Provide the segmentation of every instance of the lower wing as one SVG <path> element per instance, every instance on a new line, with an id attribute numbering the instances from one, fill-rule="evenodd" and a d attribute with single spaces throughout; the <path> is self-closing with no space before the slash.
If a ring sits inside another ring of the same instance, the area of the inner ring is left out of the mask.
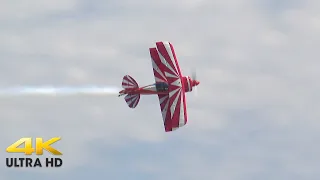
<path id="1" fill-rule="evenodd" d="M 187 123 L 187 119 L 186 102 L 185 92 L 182 90 L 173 94 L 162 94 L 158 95 L 159 97 L 159 101 L 165 129 L 166 132 L 172 131 L 177 129 L 183 126 Z"/>

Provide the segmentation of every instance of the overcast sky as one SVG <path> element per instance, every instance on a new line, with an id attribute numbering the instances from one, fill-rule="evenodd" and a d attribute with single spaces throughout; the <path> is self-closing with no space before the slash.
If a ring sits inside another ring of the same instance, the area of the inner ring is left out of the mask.
<path id="1" fill-rule="evenodd" d="M 9 180 L 22 179 L 29 180 L 41 177 L 46 180 L 95 179 L 125 179 L 184 180 L 207 179 L 232 180 L 318 180 L 320 175 L 320 95 L 319 71 L 320 23 L 320 0 L 164 0 L 160 1 L 140 0 L 106 0 L 56 0 L 52 1 L 34 0 L 0 0 L 0 87 L 8 87 L 18 85 L 83 85 L 94 84 L 120 87 L 123 75 L 130 74 L 141 86 L 155 82 L 148 49 L 158 41 L 169 41 L 174 45 L 183 75 L 190 75 L 192 70 L 196 69 L 200 83 L 197 98 L 193 92 L 187 94 L 189 120 L 187 126 L 170 133 L 165 134 L 157 96 L 143 96 L 136 109 L 129 109 L 123 98 L 114 96 L 96 97 L 36 97 L 0 98 L 0 110 L 1 160 L 0 179 Z M 54 146 L 63 152 L 64 168 L 52 169 L 10 169 L 5 167 L 6 147 L 20 138 L 26 136 L 50 138 L 59 135 L 63 139 Z"/>

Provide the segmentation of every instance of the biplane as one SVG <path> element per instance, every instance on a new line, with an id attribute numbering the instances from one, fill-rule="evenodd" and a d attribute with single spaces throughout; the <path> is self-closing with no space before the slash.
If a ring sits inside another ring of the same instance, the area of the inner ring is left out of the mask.
<path id="1" fill-rule="evenodd" d="M 200 82 L 196 80 L 196 77 L 183 76 L 180 69 L 178 61 L 173 46 L 170 42 L 156 42 L 156 47 L 149 48 L 153 69 L 155 79 L 155 83 L 146 86 L 140 87 L 136 81 L 131 76 L 127 75 L 123 76 L 122 87 L 125 89 L 120 91 L 118 96 L 126 95 L 124 98 L 127 104 L 131 108 L 135 108 L 138 104 L 140 99 L 140 95 L 158 95 L 165 131 L 167 132 L 175 130 L 185 125 L 188 119 L 187 114 L 186 97 L 185 93 L 192 91 L 194 87 L 198 86 Z"/>

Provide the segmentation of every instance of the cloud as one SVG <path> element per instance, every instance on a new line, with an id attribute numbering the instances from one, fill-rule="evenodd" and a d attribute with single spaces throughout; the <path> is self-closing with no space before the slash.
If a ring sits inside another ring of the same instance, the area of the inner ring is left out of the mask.
<path id="1" fill-rule="evenodd" d="M 72 0 L 62 1 L 60 0 L 52 2 L 45 2 L 38 0 L 33 0 L 30 4 L 25 1 L 20 0 L 16 1 L 9 1 L 5 0 L 2 2 L 0 18 L 5 21 L 24 20 L 32 18 L 39 16 L 44 16 L 56 13 L 73 10 L 78 2 L 76 0 Z"/>
<path id="2" fill-rule="evenodd" d="M 133 110 L 128 108 L 124 100 L 116 97 L 22 98 L 3 98 L 0 102 L 2 124 L 0 133 L 3 138 L 0 146 L 5 147 L 22 136 L 62 136 L 63 140 L 56 145 L 64 154 L 65 168 L 55 171 L 60 179 L 67 179 L 77 176 L 81 179 L 88 177 L 128 179 L 128 177 L 142 179 L 233 179 L 314 179 L 319 176 L 318 167 L 319 158 L 317 154 L 319 147 L 315 141 L 319 136 L 319 99 L 317 95 L 320 89 L 318 81 L 320 76 L 317 48 L 320 44 L 318 1 L 217 1 L 163 1 L 151 2 L 143 0 L 135 1 L 102 1 L 98 0 L 89 2 L 68 0 L 51 3 L 35 1 L 26 3 L 18 1 L 4 1 L 0 11 L 0 60 L 0 86 L 4 87 L 23 84 L 28 85 L 76 85 L 97 84 L 120 85 L 122 78 L 125 74 L 130 74 L 142 85 L 154 82 L 148 49 L 158 40 L 168 40 L 173 43 L 183 72 L 188 75 L 194 67 L 202 84 L 198 87 L 199 96 L 194 98 L 193 93 L 187 95 L 189 120 L 188 125 L 178 131 L 171 133 L 164 133 L 157 97 L 142 97 L 137 108 Z M 39 169 L 32 172 L 6 169 L 2 168 L 0 171 L 6 179 L 17 179 L 22 176 L 30 179 L 45 171 Z M 1 152 L 0 156 L 3 160 L 8 155 Z"/>

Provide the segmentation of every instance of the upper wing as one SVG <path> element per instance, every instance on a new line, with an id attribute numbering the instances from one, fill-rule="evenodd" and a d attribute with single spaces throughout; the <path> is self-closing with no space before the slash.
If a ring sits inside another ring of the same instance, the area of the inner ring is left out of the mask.
<path id="1" fill-rule="evenodd" d="M 159 56 L 158 52 L 156 48 L 149 48 L 151 58 L 152 62 L 153 70 L 156 83 L 157 82 L 167 82 L 167 80 L 164 74 L 165 74 L 163 65 Z M 169 94 L 158 94 L 161 111 L 163 119 L 163 122 L 165 127 L 165 131 L 170 131 L 168 130 L 172 129 L 171 124 L 171 120 L 170 113 L 168 113 L 169 98 Z"/>
<path id="2" fill-rule="evenodd" d="M 163 118 L 166 131 L 171 131 L 183 126 L 187 123 L 186 99 L 185 94 L 184 86 L 182 82 L 182 76 L 180 68 L 172 45 L 168 42 L 156 42 L 156 48 L 150 48 L 150 53 L 153 61 L 153 65 L 155 77 L 157 82 L 164 80 L 169 84 L 169 95 L 159 95 L 159 99 Z M 157 67 L 161 70 L 162 75 L 158 75 Z"/>

